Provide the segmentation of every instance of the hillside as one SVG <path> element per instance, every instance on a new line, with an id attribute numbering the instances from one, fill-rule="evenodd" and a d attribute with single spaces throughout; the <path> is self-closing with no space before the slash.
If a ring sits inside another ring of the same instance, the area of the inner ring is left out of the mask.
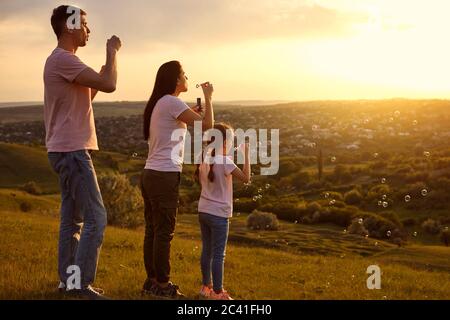
<path id="1" fill-rule="evenodd" d="M 392 249 L 382 254 L 368 257 L 349 255 L 342 257 L 308 254 L 298 254 L 260 247 L 256 247 L 231 243 L 228 248 L 225 273 L 225 286 L 237 299 L 450 299 L 450 249 L 439 247 Z M 36 214 L 0 211 L 0 257 L 2 261 L 0 268 L 0 299 L 59 299 L 59 295 L 54 291 L 57 284 L 56 265 L 56 257 L 57 219 Z M 142 262 L 142 250 L 143 232 L 108 227 L 101 256 L 96 284 L 104 288 L 110 297 L 118 299 L 141 299 L 140 288 L 145 278 L 145 274 Z M 172 259 L 173 280 L 180 285 L 189 298 L 195 299 L 200 282 L 199 259 L 201 245 L 197 238 L 198 232 L 192 232 L 193 240 L 182 238 L 178 231 L 173 242 Z M 366 286 L 366 268 L 372 264 L 379 264 L 383 273 L 381 290 L 368 290 Z"/>

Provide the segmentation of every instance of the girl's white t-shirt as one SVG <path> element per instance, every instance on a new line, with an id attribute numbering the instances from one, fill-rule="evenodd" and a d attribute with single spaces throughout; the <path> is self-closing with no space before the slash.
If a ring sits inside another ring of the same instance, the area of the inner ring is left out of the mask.
<path id="1" fill-rule="evenodd" d="M 183 122 L 177 119 L 180 114 L 190 107 L 177 97 L 170 95 L 165 95 L 157 101 L 152 114 L 150 123 L 149 150 L 148 157 L 146 161 L 145 169 L 151 169 L 159 171 L 174 172 L 181 172 L 183 163 L 185 142 L 185 137 L 187 129 L 187 125 Z M 175 137 L 180 140 L 173 140 L 172 136 L 173 132 Z"/>
<path id="2" fill-rule="evenodd" d="M 230 156 L 221 155 L 217 155 L 211 159 L 214 163 L 213 168 L 214 176 L 214 180 L 212 183 L 208 178 L 210 167 L 208 160 L 203 162 L 199 165 L 199 180 L 201 184 L 201 194 L 198 206 L 198 212 L 206 213 L 221 217 L 228 218 L 232 216 L 233 208 L 233 193 L 232 176 L 231 174 L 237 167 Z"/>

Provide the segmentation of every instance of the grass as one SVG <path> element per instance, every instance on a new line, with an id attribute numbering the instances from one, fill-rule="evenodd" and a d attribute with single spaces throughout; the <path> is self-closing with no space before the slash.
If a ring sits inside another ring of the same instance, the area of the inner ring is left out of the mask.
<path id="1" fill-rule="evenodd" d="M 413 246 L 405 248 L 397 248 L 390 246 L 366 256 L 362 256 L 350 250 L 344 255 L 326 254 L 319 251 L 306 253 L 301 250 L 286 250 L 258 244 L 244 243 L 232 239 L 228 245 L 225 272 L 225 286 L 236 299 L 450 299 L 450 252 L 449 248 Z M 2 262 L 0 266 L 0 299 L 60 299 L 55 290 L 57 285 L 56 262 L 56 252 L 58 232 L 58 219 L 36 213 L 22 213 L 2 210 L 0 214 L 0 258 Z M 129 230 L 107 227 L 97 277 L 96 285 L 104 288 L 110 297 L 117 299 L 149 299 L 140 295 L 140 289 L 145 277 L 142 255 L 143 230 Z M 195 225 L 195 217 L 180 215 L 171 253 L 173 281 L 179 284 L 189 298 L 195 299 L 200 283 L 199 259 L 201 246 L 198 229 Z M 366 286 L 366 268 L 373 264 L 380 265 L 382 272 L 382 290 L 368 290 Z M 321 243 L 313 241 L 309 245 L 325 248 L 330 247 L 348 247 L 354 240 L 344 238 L 340 243 L 325 241 Z M 309 231 L 313 240 L 314 232 L 295 225 L 307 235 Z M 232 221 L 232 226 L 240 224 L 239 218 Z M 322 233 L 316 232 L 316 238 L 321 238 Z"/>

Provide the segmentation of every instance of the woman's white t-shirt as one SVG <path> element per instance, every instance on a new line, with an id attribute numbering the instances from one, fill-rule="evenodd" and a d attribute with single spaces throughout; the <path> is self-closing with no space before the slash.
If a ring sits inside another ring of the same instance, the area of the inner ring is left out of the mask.
<path id="1" fill-rule="evenodd" d="M 214 163 L 213 167 L 214 177 L 214 181 L 212 182 L 208 179 L 208 175 L 210 168 L 209 162 L 205 161 L 199 165 L 199 180 L 201 184 L 201 194 L 198 206 L 198 212 L 206 213 L 221 217 L 228 218 L 232 216 L 233 208 L 233 196 L 232 173 L 237 167 L 230 156 L 216 155 L 212 160 Z"/>
<path id="2" fill-rule="evenodd" d="M 148 157 L 146 161 L 145 169 L 151 169 L 159 171 L 174 172 L 181 172 L 183 163 L 185 138 L 187 129 L 187 124 L 177 119 L 180 114 L 190 107 L 176 96 L 169 95 L 165 95 L 157 101 L 152 114 L 150 123 L 149 148 Z M 176 139 L 171 138 L 173 134 Z"/>

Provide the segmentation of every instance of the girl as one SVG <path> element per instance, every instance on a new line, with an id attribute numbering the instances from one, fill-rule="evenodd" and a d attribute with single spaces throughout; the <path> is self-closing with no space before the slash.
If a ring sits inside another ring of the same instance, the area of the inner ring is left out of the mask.
<path id="1" fill-rule="evenodd" d="M 243 147 L 245 161 L 244 166 L 242 171 L 235 165 L 231 156 L 227 156 L 232 149 L 234 137 L 232 128 L 228 125 L 221 123 L 217 123 L 213 126 L 219 138 L 219 147 L 212 150 L 211 154 L 206 154 L 204 161 L 197 167 L 196 174 L 197 178 L 201 185 L 201 194 L 198 206 L 200 224 L 202 239 L 201 269 L 202 275 L 202 286 L 200 290 L 200 297 L 218 300 L 233 300 L 223 287 L 223 276 L 224 262 L 229 225 L 229 219 L 232 215 L 233 193 L 232 176 L 246 183 L 250 182 L 250 173 L 249 150 L 247 142 Z"/>
<path id="2" fill-rule="evenodd" d="M 213 86 L 208 82 L 202 84 L 205 100 L 205 111 L 203 116 L 189 108 L 178 96 L 188 90 L 187 78 L 180 63 L 176 61 L 171 61 L 162 65 L 158 70 L 153 91 L 145 110 L 144 117 L 144 136 L 149 145 L 149 153 L 142 176 L 141 186 L 145 209 L 145 216 L 144 261 L 148 279 L 144 283 L 143 292 L 166 298 L 179 298 L 184 296 L 179 290 L 178 286 L 170 282 L 170 243 L 174 235 L 178 198 L 178 191 L 184 155 L 184 142 L 187 125 L 193 125 L 194 121 L 202 121 L 202 129 L 206 130 L 212 127 L 214 123 L 212 100 Z M 181 141 L 172 141 L 171 137 L 174 130 L 185 130 Z M 176 147 L 179 152 L 172 152 Z"/>

